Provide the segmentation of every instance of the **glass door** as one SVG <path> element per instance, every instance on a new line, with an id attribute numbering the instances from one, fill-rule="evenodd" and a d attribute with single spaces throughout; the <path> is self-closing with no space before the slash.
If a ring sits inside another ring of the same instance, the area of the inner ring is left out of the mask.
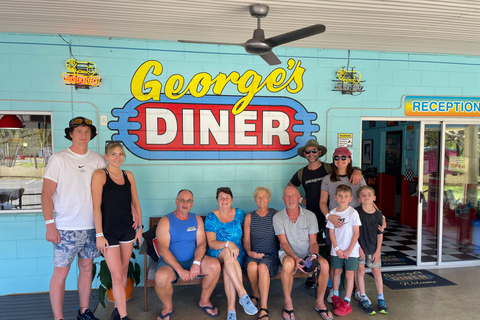
<path id="1" fill-rule="evenodd" d="M 422 226 L 418 230 L 417 252 L 421 253 L 416 261 L 418 265 L 444 264 L 456 262 L 480 261 L 480 222 L 479 171 L 480 137 L 478 124 L 458 124 L 441 122 L 433 123 L 422 122 L 421 135 L 420 165 L 419 188 L 418 225 Z"/>

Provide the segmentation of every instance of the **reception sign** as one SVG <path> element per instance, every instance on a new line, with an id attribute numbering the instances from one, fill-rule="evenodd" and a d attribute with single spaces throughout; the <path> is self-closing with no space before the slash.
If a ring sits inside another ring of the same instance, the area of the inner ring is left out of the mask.
<path id="1" fill-rule="evenodd" d="M 407 96 L 403 97 L 405 116 L 427 116 L 432 117 L 436 116 L 441 117 L 476 117 L 480 116 L 480 97 L 453 97 L 431 96 Z"/>

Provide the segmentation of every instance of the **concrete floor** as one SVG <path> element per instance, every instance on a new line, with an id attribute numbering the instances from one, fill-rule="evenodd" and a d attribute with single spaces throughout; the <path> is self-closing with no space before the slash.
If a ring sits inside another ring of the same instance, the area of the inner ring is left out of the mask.
<path id="1" fill-rule="evenodd" d="M 388 315 L 376 314 L 374 318 L 394 320 L 401 319 L 432 319 L 437 320 L 450 319 L 480 319 L 480 267 L 429 270 L 457 284 L 453 286 L 413 289 L 392 290 L 387 287 L 383 288 L 389 311 Z M 201 285 L 174 287 L 174 311 L 173 320 L 212 319 L 197 308 Z M 158 299 L 153 288 L 148 289 L 149 312 L 145 313 L 143 303 L 143 287 L 137 287 L 134 292 L 134 296 L 127 304 L 129 317 L 134 320 L 154 320 L 161 310 L 161 303 Z M 303 279 L 296 279 L 293 286 L 292 294 L 296 319 L 322 319 L 314 310 L 314 301 L 313 291 L 305 288 Z M 282 319 L 283 298 L 280 280 L 274 280 L 271 284 L 269 301 L 270 319 Z M 225 295 L 223 289 L 223 284 L 218 284 L 212 295 L 211 301 L 221 310 L 218 319 L 226 319 L 227 315 Z M 366 276 L 367 295 L 371 298 L 373 307 L 376 308 L 376 292 L 373 277 Z M 359 309 L 357 300 L 352 301 L 353 313 L 343 318 L 348 319 L 366 319 L 373 316 L 367 316 Z M 110 319 L 110 314 L 113 308 L 113 303 L 107 303 L 107 309 L 99 305 L 94 314 L 100 319 Z M 256 320 L 258 316 L 247 316 L 237 302 L 237 320 L 245 319 Z M 333 306 L 327 303 L 327 307 L 333 312 Z M 251 290 L 247 282 L 246 283 L 247 291 Z M 342 317 L 335 316 L 336 320 Z"/>

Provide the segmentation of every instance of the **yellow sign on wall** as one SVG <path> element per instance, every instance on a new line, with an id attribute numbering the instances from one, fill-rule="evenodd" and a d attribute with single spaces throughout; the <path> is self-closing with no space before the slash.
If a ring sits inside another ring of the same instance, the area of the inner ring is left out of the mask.
<path id="1" fill-rule="evenodd" d="M 404 96 L 404 111 L 406 116 L 427 116 L 434 117 L 432 116 L 447 117 L 476 117 L 480 116 L 480 97 L 452 97 L 430 96 Z"/>

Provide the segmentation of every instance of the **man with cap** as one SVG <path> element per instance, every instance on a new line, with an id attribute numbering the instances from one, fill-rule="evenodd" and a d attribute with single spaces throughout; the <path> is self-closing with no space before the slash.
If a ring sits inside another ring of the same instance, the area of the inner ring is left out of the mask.
<path id="1" fill-rule="evenodd" d="M 94 170 L 107 166 L 104 157 L 88 149 L 88 142 L 96 136 L 96 129 L 91 120 L 81 117 L 77 117 L 70 120 L 69 125 L 65 130 L 65 138 L 72 141 L 72 145 L 68 148 L 52 155 L 49 160 L 44 177 L 41 198 L 42 210 L 46 225 L 46 240 L 53 243 L 53 260 L 54 270 L 49 286 L 50 300 L 55 320 L 63 319 L 63 304 L 65 289 L 65 283 L 72 261 L 78 256 L 78 287 L 80 306 L 76 320 L 91 319 L 97 319 L 89 308 L 89 301 L 91 289 L 93 259 L 99 256 L 96 246 L 96 242 L 91 189 L 91 180 Z"/>
<path id="2" fill-rule="evenodd" d="M 323 163 L 318 159 L 327 153 L 327 148 L 319 144 L 315 139 L 308 140 L 304 146 L 297 149 L 297 154 L 308 161 L 308 165 L 300 169 L 295 173 L 288 184 L 290 186 L 294 186 L 298 187 L 302 185 L 305 192 L 305 196 L 302 200 L 302 204 L 309 210 L 315 214 L 317 218 L 319 231 L 317 235 L 317 242 L 321 244 L 325 242 L 323 237 L 326 223 L 325 218 L 320 208 L 320 201 L 321 187 L 323 179 L 332 172 L 331 167 L 331 163 Z M 363 178 L 362 173 L 360 168 L 353 168 L 355 169 L 351 177 L 351 182 L 355 185 L 361 182 Z M 305 284 L 306 287 L 313 288 L 313 282 L 310 277 Z"/>

